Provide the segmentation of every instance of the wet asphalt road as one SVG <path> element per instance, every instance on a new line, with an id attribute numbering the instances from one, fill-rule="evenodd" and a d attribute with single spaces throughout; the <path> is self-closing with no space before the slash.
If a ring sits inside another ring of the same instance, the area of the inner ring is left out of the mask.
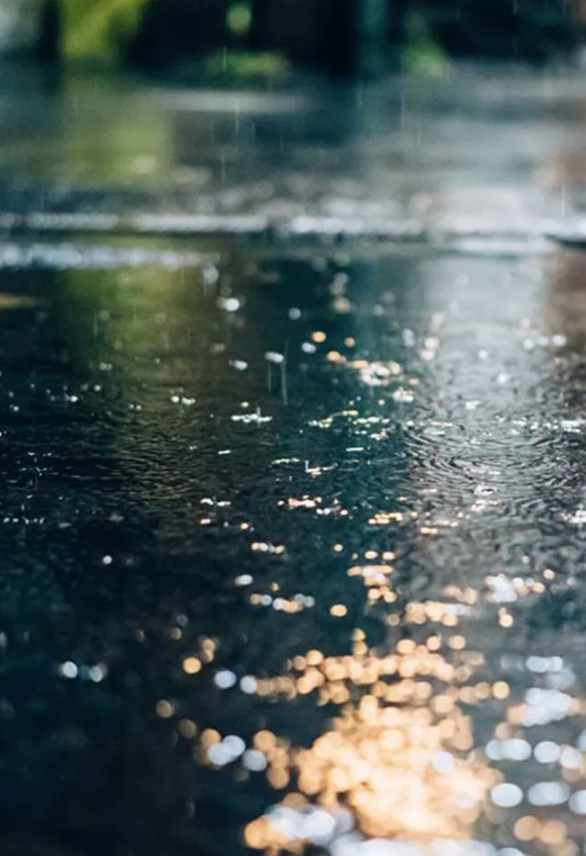
<path id="1" fill-rule="evenodd" d="M 585 531 L 586 255 L 546 236 L 581 238 L 584 92 L 583 81 L 476 76 L 461 83 L 402 83 L 375 91 L 197 94 L 75 79 L 47 92 L 34 78 L 16 78 L 25 98 L 15 99 L 6 81 L 2 93 L 0 296 L 0 843 L 8 856 L 207 856 L 283 850 L 339 856 L 579 856 L 586 846 Z"/>

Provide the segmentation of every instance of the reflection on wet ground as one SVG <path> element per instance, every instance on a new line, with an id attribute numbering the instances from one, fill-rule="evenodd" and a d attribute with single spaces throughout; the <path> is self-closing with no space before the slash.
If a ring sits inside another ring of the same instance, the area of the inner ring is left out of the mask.
<path id="1" fill-rule="evenodd" d="M 527 239 L 498 245 L 483 231 L 478 245 L 438 246 L 397 239 L 383 244 L 316 239 L 287 242 L 282 234 L 169 240 L 140 237 L 72 236 L 69 241 L 8 235 L 0 251 L 0 840 L 4 854 L 27 856 L 222 856 L 247 852 L 320 856 L 578 856 L 586 851 L 586 593 L 582 572 L 586 526 L 584 255 Z M 560 164 L 578 125 L 578 100 L 559 118 L 541 89 L 538 112 L 549 134 L 533 141 L 532 166 L 518 175 L 511 146 L 482 170 L 493 217 L 510 197 L 525 211 L 533 177 L 548 173 L 559 140 Z M 437 165 L 441 194 L 426 175 L 432 204 L 457 197 L 458 217 L 472 206 L 474 182 Z M 520 141 L 532 102 L 496 132 Z M 512 175 L 511 197 L 490 196 L 486 181 Z M 548 217 L 559 200 L 556 182 L 537 190 Z M 436 103 L 439 129 L 454 121 L 454 111 Z M 66 169 L 46 156 L 37 179 L 48 182 L 47 169 Z M 356 171 L 368 187 L 367 157 Z M 403 180 L 389 167 L 385 187 Z M 479 138 L 468 143 L 471 163 Z"/>
<path id="2" fill-rule="evenodd" d="M 580 338 L 573 332 L 584 302 L 572 276 L 581 256 L 500 259 L 408 256 L 352 260 L 345 251 L 285 258 L 232 243 L 201 248 L 198 268 L 4 273 L 2 294 L 3 500 L 3 823 L 16 832 L 25 825 L 82 853 L 219 852 L 237 849 L 241 835 L 252 848 L 301 849 L 305 841 L 333 854 L 380 852 L 360 841 L 381 840 L 380 853 L 428 852 L 394 840 L 434 844 L 430 852 L 526 852 L 577 853 L 586 809 L 583 750 L 586 710 L 581 663 L 584 624 L 580 604 L 584 506 Z"/>

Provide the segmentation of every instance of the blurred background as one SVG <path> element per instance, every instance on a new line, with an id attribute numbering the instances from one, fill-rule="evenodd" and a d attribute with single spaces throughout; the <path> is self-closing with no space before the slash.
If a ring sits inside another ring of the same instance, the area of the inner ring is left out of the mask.
<path id="1" fill-rule="evenodd" d="M 345 77 L 360 76 L 375 77 L 392 70 L 438 75 L 451 59 L 511 60 L 536 64 L 573 61 L 579 52 L 586 21 L 586 0 L 425 0 L 218 0 L 0 0 L 0 54 L 27 56 L 47 62 L 71 62 L 180 71 L 190 75 L 220 75 L 234 77 L 287 75 L 292 69 Z"/>

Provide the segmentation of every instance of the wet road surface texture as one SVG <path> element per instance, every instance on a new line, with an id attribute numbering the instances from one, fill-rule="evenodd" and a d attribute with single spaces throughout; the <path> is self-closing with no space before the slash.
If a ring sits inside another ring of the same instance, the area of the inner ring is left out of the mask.
<path id="1" fill-rule="evenodd" d="M 208 94 L 118 87 L 75 79 L 48 93 L 33 79 L 17 79 L 23 98 L 1 93 L 0 398 L 0 844 L 8 856 L 217 856 L 252 852 L 363 856 L 578 856 L 586 851 L 586 478 L 586 257 L 579 248 L 584 187 L 584 83 L 577 80 L 469 76 L 463 83 L 400 83 L 373 91 Z"/>

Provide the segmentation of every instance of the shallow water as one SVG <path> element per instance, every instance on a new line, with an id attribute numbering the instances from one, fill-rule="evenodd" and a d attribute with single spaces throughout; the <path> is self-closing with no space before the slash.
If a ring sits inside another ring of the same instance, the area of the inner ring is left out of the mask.
<path id="1" fill-rule="evenodd" d="M 466 94 L 410 92 L 430 145 L 407 155 L 413 138 L 381 128 L 343 134 L 332 111 L 313 141 L 282 118 L 299 101 L 263 101 L 251 109 L 269 144 L 239 145 L 233 174 L 256 200 L 222 191 L 222 148 L 192 142 L 236 119 L 205 113 L 182 131 L 167 116 L 164 139 L 180 141 L 166 160 L 144 151 L 136 166 L 136 136 L 91 139 L 88 114 L 108 103 L 111 129 L 137 99 L 97 95 L 75 125 L 75 98 L 65 98 L 38 146 L 22 147 L 36 108 L 50 96 L 5 105 L 14 142 L 0 158 L 6 238 L 0 250 L 0 527 L 0 842 L 9 856 L 207 856 L 283 850 L 328 856 L 575 856 L 586 851 L 585 482 L 586 303 L 583 254 L 546 241 L 546 222 L 579 238 L 572 215 L 580 213 L 580 91 L 527 82 L 511 92 L 485 84 L 482 110 Z M 267 198 L 272 219 L 243 234 L 165 238 L 136 235 L 136 213 L 159 225 L 180 216 L 267 217 Z M 369 242 L 391 211 L 416 213 L 426 233 Z M 279 170 L 309 163 L 320 149 L 314 184 Z M 435 143 L 458 139 L 464 115 L 475 129 L 453 154 Z M 173 95 L 171 114 L 195 109 L 187 95 Z M 351 240 L 339 219 L 368 226 Z M 482 145 L 490 116 L 500 145 Z M 72 131 L 64 153 L 56 143 L 63 127 Z M 130 235 L 113 236 L 122 214 Z M 385 159 L 401 151 L 405 171 Z M 209 196 L 195 193 L 196 182 L 209 182 Z M 379 92 L 368 116 L 381 117 Z M 100 230 L 82 217 L 104 215 Z M 292 235 L 294 217 L 310 226 Z"/>
<path id="2" fill-rule="evenodd" d="M 380 853 L 422 853 L 433 838 L 488 841 L 486 850 L 452 844 L 429 852 L 575 853 L 583 833 L 586 702 L 582 651 L 586 624 L 581 573 L 585 541 L 583 296 L 576 283 L 584 257 L 567 252 L 538 258 L 424 257 L 416 250 L 351 259 L 346 252 L 277 252 L 234 241 L 201 246 L 198 267 L 3 272 L 0 304 L 2 427 L 2 829 L 26 853 L 22 833 L 69 853 L 237 853 L 243 839 L 257 847 L 302 837 L 335 856 L 378 852 L 359 840 L 409 838 L 416 850 L 381 845 Z M 308 815 L 305 806 L 323 803 L 327 811 Z"/>

